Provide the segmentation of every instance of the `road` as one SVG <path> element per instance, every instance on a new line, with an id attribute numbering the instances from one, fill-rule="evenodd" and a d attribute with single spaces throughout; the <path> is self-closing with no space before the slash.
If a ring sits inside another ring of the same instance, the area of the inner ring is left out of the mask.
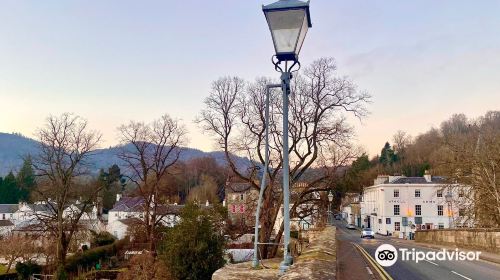
<path id="1" fill-rule="evenodd" d="M 375 239 L 360 239 L 360 231 L 346 229 L 344 224 L 336 220 L 337 232 L 337 237 L 339 248 L 337 256 L 339 268 L 339 279 L 397 279 L 409 280 L 424 279 L 483 280 L 490 280 L 500 279 L 500 265 L 481 260 L 477 261 L 421 261 L 417 263 L 413 261 L 403 261 L 400 259 L 392 266 L 383 268 L 388 275 L 384 277 L 384 271 L 378 272 L 382 267 L 377 267 L 371 264 L 369 258 L 363 254 L 363 250 L 369 254 L 374 262 L 375 249 L 382 244 L 390 244 L 399 250 L 399 248 L 415 249 L 421 251 L 437 251 L 429 248 L 419 246 L 415 244 L 383 236 L 377 235 Z M 355 248 L 358 244 L 361 248 Z M 349 244 L 353 247 L 348 248 Z M 356 251 L 357 255 L 352 252 Z"/>

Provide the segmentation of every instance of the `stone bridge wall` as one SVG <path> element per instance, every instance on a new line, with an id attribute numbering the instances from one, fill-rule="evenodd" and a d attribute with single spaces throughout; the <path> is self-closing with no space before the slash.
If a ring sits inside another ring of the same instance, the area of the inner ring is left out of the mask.
<path id="1" fill-rule="evenodd" d="M 331 280 L 336 278 L 336 250 L 335 227 L 326 227 L 324 230 L 316 232 L 310 236 L 310 245 L 304 249 L 301 255 L 296 258 L 295 262 L 283 276 L 279 277 L 279 265 L 281 258 L 272 259 L 264 261 L 266 267 L 259 269 L 253 269 L 251 262 L 236 264 L 229 264 L 215 272 L 212 277 L 212 280 L 239 280 L 243 279 L 248 280 L 293 280 L 316 279 L 320 280 L 325 279 Z"/>
<path id="2" fill-rule="evenodd" d="M 441 230 L 429 230 L 417 231 L 415 235 L 415 240 L 418 242 L 436 244 L 449 245 L 459 247 L 491 252 L 496 253 L 500 253 L 500 229 L 443 229 Z"/>

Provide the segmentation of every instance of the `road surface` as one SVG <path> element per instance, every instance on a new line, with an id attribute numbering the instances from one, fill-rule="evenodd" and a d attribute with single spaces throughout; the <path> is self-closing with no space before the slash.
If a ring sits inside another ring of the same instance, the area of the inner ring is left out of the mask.
<path id="1" fill-rule="evenodd" d="M 373 265 L 375 250 L 382 244 L 390 244 L 399 250 L 399 248 L 415 249 L 421 251 L 437 251 L 429 248 L 419 246 L 415 244 L 383 236 L 377 235 L 375 239 L 360 239 L 360 231 L 346 229 L 344 223 L 336 220 L 337 231 L 338 257 L 338 273 L 339 279 L 393 279 L 410 280 L 425 279 L 482 280 L 500 280 L 500 265 L 481 260 L 477 261 L 421 261 L 417 263 L 413 261 L 403 261 L 400 259 L 392 266 L 388 267 L 384 267 Z"/>

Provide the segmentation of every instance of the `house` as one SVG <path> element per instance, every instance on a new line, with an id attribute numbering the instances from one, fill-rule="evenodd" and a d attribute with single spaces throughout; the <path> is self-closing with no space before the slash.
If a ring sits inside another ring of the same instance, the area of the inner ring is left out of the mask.
<path id="1" fill-rule="evenodd" d="M 253 188 L 251 184 L 247 182 L 231 182 L 228 180 L 225 185 L 225 198 L 224 203 L 228 210 L 229 217 L 233 223 L 239 223 L 251 227 L 255 225 L 255 211 L 259 195 L 259 191 L 257 189 Z"/>
<path id="2" fill-rule="evenodd" d="M 116 238 L 121 239 L 127 236 L 130 227 L 143 222 L 146 214 L 145 201 L 143 197 L 122 197 L 119 193 L 117 196 L 117 200 L 114 206 L 108 213 L 108 220 L 107 231 L 114 235 Z M 164 226 L 172 227 L 178 223 L 180 210 L 184 207 L 176 204 L 170 205 L 165 205 L 161 204 L 156 206 L 157 208 L 157 218 Z"/>
<path id="3" fill-rule="evenodd" d="M 463 191 L 467 187 L 447 184 L 442 177 L 432 176 L 428 172 L 422 177 L 389 176 L 381 175 L 374 180 L 374 185 L 363 189 L 361 208 L 362 227 L 372 228 L 377 233 L 386 235 L 390 234 L 401 238 L 405 238 L 416 230 L 435 229 L 441 229 L 462 226 L 471 226 L 470 222 L 465 221 L 458 225 L 464 209 Z M 451 198 L 447 202 L 446 197 Z"/>
<path id="4" fill-rule="evenodd" d="M 0 220 L 0 237 L 3 236 L 9 235 L 15 227 L 14 223 L 12 221 L 8 220 Z"/>
<path id="5" fill-rule="evenodd" d="M 341 198 L 341 203 L 340 210 L 342 217 L 348 224 L 353 224 L 361 228 L 361 216 L 360 201 L 361 195 L 358 193 L 346 193 L 342 199 Z"/>
<path id="6" fill-rule="evenodd" d="M 14 219 L 14 213 L 18 210 L 19 206 L 18 204 L 0 204 L 0 220 L 10 220 Z"/>

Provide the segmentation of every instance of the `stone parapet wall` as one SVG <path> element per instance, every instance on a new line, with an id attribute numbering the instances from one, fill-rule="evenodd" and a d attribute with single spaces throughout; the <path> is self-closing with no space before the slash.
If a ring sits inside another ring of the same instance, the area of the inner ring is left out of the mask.
<path id="1" fill-rule="evenodd" d="M 417 231 L 415 235 L 415 241 L 425 243 L 448 245 L 459 247 L 491 252 L 494 253 L 500 253 L 500 229 L 444 229 L 440 230 L 431 230 Z"/>
<path id="2" fill-rule="evenodd" d="M 311 243 L 296 260 L 295 262 L 286 273 L 286 274 L 278 279 L 282 280 L 325 279 L 336 279 L 336 245 L 335 232 L 336 228 L 328 225 L 321 233 L 315 236 Z"/>
<path id="3" fill-rule="evenodd" d="M 336 279 L 336 250 L 335 227 L 328 226 L 325 229 L 316 231 L 310 236 L 310 245 L 304 249 L 300 256 L 296 257 L 295 262 L 284 275 L 279 276 L 279 265 L 282 259 L 278 258 L 269 260 L 263 260 L 263 266 L 259 269 L 252 269 L 252 262 L 248 262 L 237 264 L 229 264 L 215 272 L 212 277 L 213 280 L 239 280 L 243 279 L 248 280 L 299 280 L 308 279 L 329 280 Z"/>

